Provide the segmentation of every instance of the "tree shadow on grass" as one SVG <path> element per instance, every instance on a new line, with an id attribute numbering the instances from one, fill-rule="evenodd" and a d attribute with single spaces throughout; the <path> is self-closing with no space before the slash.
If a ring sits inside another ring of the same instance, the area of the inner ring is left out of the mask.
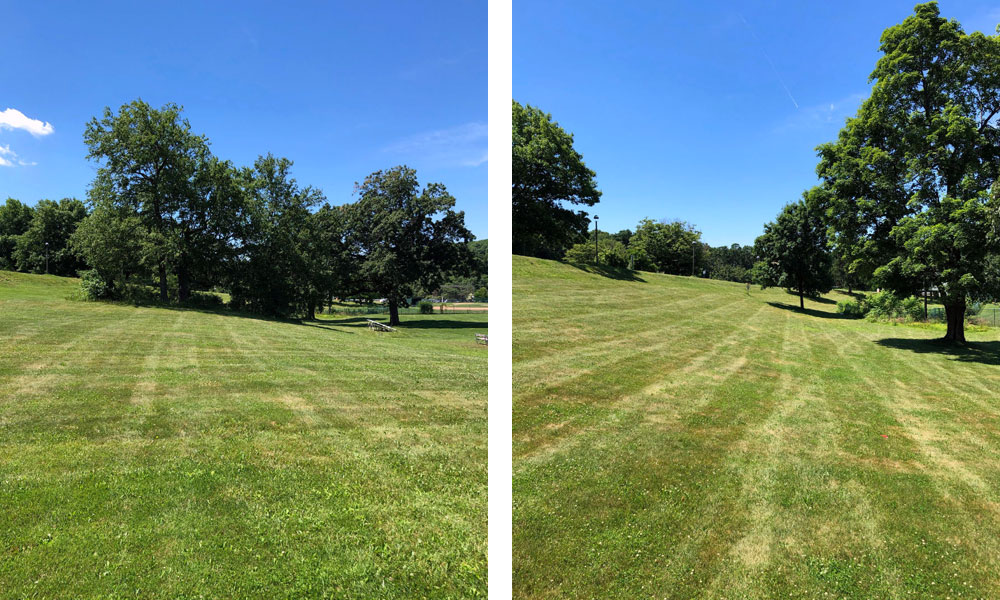
<path id="1" fill-rule="evenodd" d="M 408 320 L 402 315 L 402 322 L 397 327 L 402 330 L 411 329 L 488 329 L 488 324 L 484 321 L 463 321 L 448 319 L 433 318 L 414 320 Z M 327 326 L 334 326 L 354 328 L 366 328 L 368 324 L 368 317 L 346 317 L 337 319 L 324 319 L 308 322 L 303 321 L 301 324 L 326 329 L 331 329 Z M 380 319 L 371 319 L 388 325 L 388 315 Z"/>
<path id="2" fill-rule="evenodd" d="M 850 297 L 856 300 L 860 300 L 867 295 L 859 291 L 848 292 L 842 289 L 837 289 L 832 291 L 837 294 Z M 831 303 L 835 301 L 830 300 Z"/>
<path id="3" fill-rule="evenodd" d="M 645 282 L 645 280 L 638 276 L 638 271 L 633 271 L 626 268 L 614 267 L 599 265 L 572 263 L 566 263 L 585 272 L 590 273 L 617 280 L 640 282 Z"/>
<path id="4" fill-rule="evenodd" d="M 806 296 L 806 299 L 817 303 L 824 304 L 836 304 L 835 300 L 822 297 L 814 297 Z M 786 293 L 795 297 L 797 303 L 799 294 L 793 290 L 786 290 Z"/>
<path id="5" fill-rule="evenodd" d="M 767 304 L 773 307 L 785 310 L 789 310 L 795 312 L 821 318 L 834 319 L 840 319 L 847 318 L 841 314 L 807 308 L 803 309 L 797 305 L 793 305 L 775 302 L 767 302 Z"/>
<path id="6" fill-rule="evenodd" d="M 403 320 L 399 326 L 400 329 L 488 329 L 487 322 L 458 321 L 447 319 L 425 319 L 411 321 Z"/>
<path id="7" fill-rule="evenodd" d="M 930 339 L 908 338 L 886 338 L 874 342 L 882 347 L 911 351 L 917 353 L 933 353 L 953 357 L 953 360 L 965 362 L 976 362 L 991 365 L 1000 365 L 1000 342 L 996 341 L 982 342 L 968 342 L 964 344 L 957 344 L 945 341 L 939 338 Z"/>

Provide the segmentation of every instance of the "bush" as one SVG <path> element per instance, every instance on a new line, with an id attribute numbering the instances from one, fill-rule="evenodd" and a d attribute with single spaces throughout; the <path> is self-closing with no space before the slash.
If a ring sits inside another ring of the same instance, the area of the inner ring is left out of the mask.
<path id="1" fill-rule="evenodd" d="M 837 312 L 851 318 L 861 318 L 865 316 L 866 308 L 863 301 L 841 301 L 837 303 Z"/>
<path id="2" fill-rule="evenodd" d="M 860 302 L 843 304 L 852 304 L 850 316 L 866 316 L 869 320 L 886 321 L 918 321 L 924 319 L 924 308 L 922 299 L 915 296 L 901 299 L 888 290 L 869 295 Z M 841 310 L 839 302 L 837 311 L 848 314 L 845 310 Z"/>
<path id="3" fill-rule="evenodd" d="M 922 300 L 919 297 L 911 296 L 902 301 L 901 308 L 902 316 L 905 316 L 908 320 L 917 321 L 923 319 L 924 315 L 924 308 Z"/>
<path id="4" fill-rule="evenodd" d="M 84 298 L 88 300 L 97 300 L 110 298 L 112 295 L 112 287 L 96 270 L 93 269 L 80 272 L 81 281 L 80 285 Z"/>
<path id="5" fill-rule="evenodd" d="M 867 306 L 866 314 L 869 319 L 876 320 L 884 319 L 886 320 L 901 316 L 901 311 L 902 305 L 899 298 L 889 291 L 877 292 L 866 297 L 865 302 Z"/>
<path id="6" fill-rule="evenodd" d="M 222 308 L 224 305 L 223 299 L 217 294 L 210 292 L 193 291 L 188 299 L 183 302 L 183 305 L 193 307 L 200 308 L 213 309 Z"/>
<path id="7" fill-rule="evenodd" d="M 474 301 L 479 302 L 488 302 L 488 291 L 486 287 L 481 287 L 474 291 Z"/>
<path id="8" fill-rule="evenodd" d="M 433 314 L 434 310 L 434 306 L 432 302 L 425 300 L 421 300 L 418 304 L 420 314 Z"/>
<path id="9" fill-rule="evenodd" d="M 965 316 L 974 316 L 979 314 L 982 310 L 982 304 L 978 302 L 968 303 L 965 310 Z"/>
<path id="10" fill-rule="evenodd" d="M 121 300 L 136 305 L 148 305 L 161 304 L 158 289 L 151 286 L 140 284 L 131 283 L 124 286 L 121 295 Z"/>

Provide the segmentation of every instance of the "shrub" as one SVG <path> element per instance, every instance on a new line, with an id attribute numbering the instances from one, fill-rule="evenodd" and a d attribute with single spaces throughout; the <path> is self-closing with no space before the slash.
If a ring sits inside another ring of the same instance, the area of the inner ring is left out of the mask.
<path id="1" fill-rule="evenodd" d="M 155 287 L 139 284 L 131 283 L 123 286 L 121 295 L 121 299 L 126 302 L 131 303 L 137 306 L 144 305 L 161 304 L 158 291 Z"/>
<path id="2" fill-rule="evenodd" d="M 220 308 L 224 306 L 223 300 L 218 294 L 210 292 L 192 291 L 190 297 L 182 303 L 186 306 L 211 309 Z"/>
<path id="3" fill-rule="evenodd" d="M 863 301 L 841 301 L 837 303 L 837 312 L 851 318 L 861 318 L 865 316 L 866 308 Z"/>
<path id="4" fill-rule="evenodd" d="M 923 319 L 924 315 L 924 309 L 923 304 L 920 298 L 914 296 L 910 296 L 902 301 L 901 308 L 902 316 L 905 316 L 909 320 L 915 321 Z"/>
<path id="5" fill-rule="evenodd" d="M 88 300 L 97 300 L 111 298 L 113 288 L 109 284 L 96 270 L 92 269 L 80 272 L 81 281 L 80 286 L 84 298 Z"/>
<path id="6" fill-rule="evenodd" d="M 867 309 L 866 313 L 868 318 L 873 320 L 890 319 L 901 315 L 901 309 L 902 305 L 899 298 L 889 291 L 877 292 L 866 297 L 865 302 Z"/>
<path id="7" fill-rule="evenodd" d="M 481 287 L 474 291 L 474 301 L 479 302 L 488 302 L 488 291 L 486 287 Z"/>
<path id="8" fill-rule="evenodd" d="M 432 302 L 425 300 L 421 300 L 418 304 L 420 314 L 433 314 L 434 306 Z"/>
<path id="9" fill-rule="evenodd" d="M 974 316 L 979 314 L 982 310 L 982 304 L 978 302 L 974 302 L 966 304 L 965 316 Z"/>

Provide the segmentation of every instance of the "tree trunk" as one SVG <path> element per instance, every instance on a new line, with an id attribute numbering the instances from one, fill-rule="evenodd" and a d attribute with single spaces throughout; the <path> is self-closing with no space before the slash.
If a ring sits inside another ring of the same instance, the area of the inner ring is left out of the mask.
<path id="1" fill-rule="evenodd" d="M 964 297 L 960 301 L 956 301 L 945 305 L 946 318 L 947 322 L 947 331 L 943 340 L 958 343 L 965 343 L 964 326 L 966 303 Z"/>
<path id="2" fill-rule="evenodd" d="M 188 268 L 186 264 L 186 260 L 182 255 L 177 273 L 178 281 L 178 301 L 183 302 L 190 298 L 190 277 Z"/>
<path id="3" fill-rule="evenodd" d="M 396 326 L 400 324 L 399 317 L 398 308 L 396 300 L 394 298 L 388 300 L 389 304 L 390 313 L 390 317 L 389 326 Z"/>
<path id="4" fill-rule="evenodd" d="M 161 259 L 158 266 L 159 285 L 160 297 L 161 302 L 167 303 L 168 299 L 167 274 L 165 260 Z"/>
<path id="5" fill-rule="evenodd" d="M 315 307 L 316 303 L 311 299 L 308 303 L 308 320 L 312 321 L 316 320 L 315 313 Z"/>
<path id="6" fill-rule="evenodd" d="M 849 281 L 848 283 L 848 294 L 851 295 L 853 294 L 852 285 Z"/>

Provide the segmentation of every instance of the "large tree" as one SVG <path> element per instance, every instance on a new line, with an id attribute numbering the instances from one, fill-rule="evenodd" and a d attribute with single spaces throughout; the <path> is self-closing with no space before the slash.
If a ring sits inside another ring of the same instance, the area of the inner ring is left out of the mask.
<path id="1" fill-rule="evenodd" d="M 512 244 L 513 253 L 554 259 L 561 258 L 568 247 L 585 239 L 589 221 L 585 212 L 573 210 L 565 205 L 593 206 L 599 201 L 601 193 L 597 188 L 594 172 L 585 166 L 581 155 L 573 148 L 573 136 L 562 129 L 549 115 L 534 107 L 514 101 L 512 129 Z"/>
<path id="2" fill-rule="evenodd" d="M 753 268 L 754 281 L 764 287 L 782 287 L 798 293 L 800 300 L 800 308 L 804 308 L 804 296 L 817 296 L 828 291 L 832 288 L 831 257 L 827 245 L 826 228 L 819 210 L 808 198 L 808 192 L 803 200 L 785 206 L 774 222 L 766 224 L 764 234 L 755 241 L 755 253 L 758 259 Z"/>
<path id="3" fill-rule="evenodd" d="M 305 267 L 297 282 L 307 318 L 315 319 L 315 309 L 326 303 L 331 302 L 333 297 L 350 287 L 351 275 L 356 266 L 354 259 L 348 250 L 346 238 L 349 216 L 349 207 L 324 204 L 320 209 L 307 217 L 305 225 L 299 232 L 297 242 Z"/>
<path id="4" fill-rule="evenodd" d="M 309 303 L 315 298 L 313 276 L 310 272 L 309 247 L 314 241 L 311 210 L 324 200 L 321 192 L 311 187 L 301 188 L 290 173 L 292 161 L 269 154 L 256 159 L 253 169 L 245 168 L 239 174 L 240 184 L 244 191 L 246 204 L 237 235 L 238 257 L 230 277 L 230 285 L 234 306 L 259 314 L 286 317 L 309 313 Z"/>
<path id="5" fill-rule="evenodd" d="M 153 265 L 159 284 L 160 301 L 168 301 L 167 270 L 176 269 L 185 240 L 177 240 L 179 215 L 185 210 L 193 195 L 192 190 L 199 167 L 208 162 L 208 139 L 193 133 L 187 120 L 181 117 L 181 107 L 170 103 L 157 110 L 140 99 L 122 106 L 117 114 L 107 107 L 101 119 L 94 118 L 87 125 L 83 139 L 88 147 L 88 157 L 100 163 L 93 187 L 102 190 L 102 199 L 139 216 L 148 232 L 144 246 L 147 262 Z"/>
<path id="6" fill-rule="evenodd" d="M 130 283 L 144 284 L 149 270 L 143 263 L 143 245 L 147 232 L 140 218 L 130 212 L 107 202 L 97 201 L 91 212 L 79 225 L 70 240 L 70 247 L 93 269 L 103 282 L 109 297 L 122 297 Z M 92 199 L 96 198 L 95 190 L 91 189 L 90 194 Z"/>
<path id="7" fill-rule="evenodd" d="M 826 203 L 827 218 L 835 235 L 835 244 L 846 246 L 849 263 L 870 270 L 876 284 L 907 294 L 934 284 L 941 292 L 947 316 L 946 340 L 964 343 L 964 315 L 967 298 L 981 293 L 989 274 L 986 266 L 998 243 L 992 223 L 997 198 L 990 193 L 1000 167 L 1000 37 L 965 33 L 957 21 L 941 18 L 936 2 L 918 5 L 913 15 L 882 33 L 880 49 L 883 54 L 872 73 L 873 92 L 841 132 L 836 143 L 821 146 L 819 172 L 831 197 Z"/>
<path id="8" fill-rule="evenodd" d="M 401 165 L 387 170 L 374 172 L 356 187 L 360 198 L 351 208 L 352 216 L 348 238 L 359 261 L 358 277 L 361 285 L 385 298 L 390 310 L 390 325 L 399 325 L 398 307 L 416 288 L 437 289 L 448 273 L 470 266 L 471 256 L 467 244 L 473 237 L 464 224 L 464 213 L 454 211 L 455 200 L 441 183 L 432 183 L 420 190 L 415 170 Z"/>

